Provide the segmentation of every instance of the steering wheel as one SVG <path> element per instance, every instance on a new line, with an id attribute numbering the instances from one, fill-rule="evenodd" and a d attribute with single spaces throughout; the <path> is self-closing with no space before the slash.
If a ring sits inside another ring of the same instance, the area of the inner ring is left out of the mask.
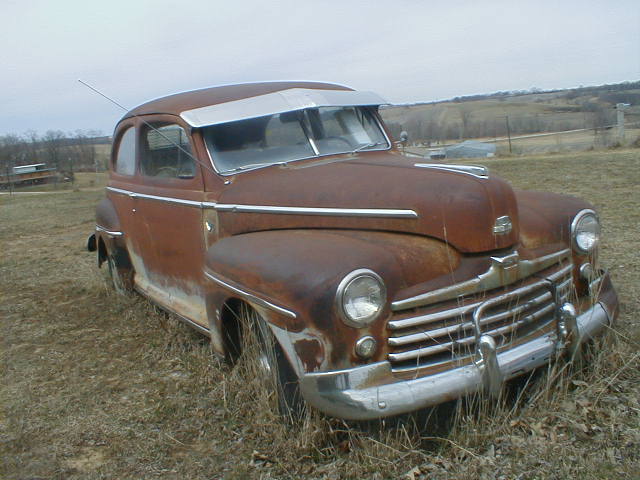
<path id="1" fill-rule="evenodd" d="M 156 172 L 155 176 L 157 176 L 165 178 L 173 178 L 178 176 L 178 169 L 172 166 L 164 166 L 159 168 Z"/>

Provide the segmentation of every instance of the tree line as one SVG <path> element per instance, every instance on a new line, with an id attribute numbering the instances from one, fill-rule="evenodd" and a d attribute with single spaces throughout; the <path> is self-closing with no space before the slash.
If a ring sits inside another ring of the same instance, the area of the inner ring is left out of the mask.
<path id="1" fill-rule="evenodd" d="M 48 167 L 54 167 L 61 172 L 70 172 L 82 170 L 104 170 L 97 153 L 97 145 L 110 143 L 109 138 L 102 135 L 101 131 L 91 130 L 77 130 L 73 132 L 64 132 L 60 130 L 49 130 L 43 134 L 33 131 L 29 131 L 21 135 L 9 134 L 0 137 L 0 174 L 7 174 L 16 166 L 42 163 L 46 163 Z"/>

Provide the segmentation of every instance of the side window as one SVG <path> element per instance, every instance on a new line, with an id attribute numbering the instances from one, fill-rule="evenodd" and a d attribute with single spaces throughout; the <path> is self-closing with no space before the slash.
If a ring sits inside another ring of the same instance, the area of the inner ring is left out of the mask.
<path id="1" fill-rule="evenodd" d="M 121 138 L 117 155 L 115 169 L 117 173 L 125 175 L 133 175 L 135 172 L 135 128 L 131 127 L 125 131 L 124 135 Z"/>
<path id="2" fill-rule="evenodd" d="M 187 134 L 180 126 L 173 124 L 165 125 L 153 125 L 153 128 L 146 128 L 143 137 L 140 161 L 141 171 L 144 176 L 163 178 L 178 178 L 185 179 L 195 177 L 195 164 L 192 154 Z"/>

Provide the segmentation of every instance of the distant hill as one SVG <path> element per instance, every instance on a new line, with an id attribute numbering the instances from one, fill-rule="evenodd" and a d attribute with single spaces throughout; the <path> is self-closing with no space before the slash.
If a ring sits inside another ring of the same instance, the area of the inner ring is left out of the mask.
<path id="1" fill-rule="evenodd" d="M 380 112 L 396 138 L 403 129 L 408 132 L 410 141 L 427 144 L 476 138 L 505 137 L 509 127 L 511 135 L 531 134 L 580 129 L 604 129 L 616 123 L 616 103 L 632 104 L 625 113 L 627 123 L 634 124 L 640 121 L 640 80 L 610 85 L 593 86 L 562 90 L 539 90 L 502 92 L 453 98 L 445 101 L 409 104 L 382 108 Z"/>

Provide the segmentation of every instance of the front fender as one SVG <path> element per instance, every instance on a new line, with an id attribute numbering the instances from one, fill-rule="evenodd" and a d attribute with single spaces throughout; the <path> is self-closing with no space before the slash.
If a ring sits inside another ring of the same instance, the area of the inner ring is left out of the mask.
<path id="1" fill-rule="evenodd" d="M 520 227 L 520 239 L 523 246 L 527 248 L 535 248 L 554 243 L 563 242 L 567 247 L 571 247 L 571 238 L 570 225 L 574 216 L 582 209 L 594 209 L 592 205 L 585 201 L 575 197 L 547 192 L 525 191 L 515 191 L 518 207 Z"/>
<path id="2" fill-rule="evenodd" d="M 250 233 L 224 238 L 209 248 L 206 258 L 206 269 L 220 279 L 252 295 L 293 312 L 295 319 L 274 311 L 266 318 L 276 328 L 298 336 L 303 341 L 311 336 L 319 339 L 324 350 L 324 365 L 341 368 L 360 362 L 353 351 L 354 342 L 363 335 L 371 335 L 380 340 L 385 339 L 385 324 L 390 311 L 388 306 L 398 290 L 427 277 L 440 275 L 449 270 L 457 255 L 447 255 L 448 247 L 438 240 L 414 235 L 389 233 L 331 230 L 277 230 Z M 361 267 L 371 269 L 381 276 L 387 287 L 387 306 L 377 321 L 368 327 L 360 329 L 347 326 L 338 317 L 335 300 L 337 287 L 344 276 Z"/>
<path id="3" fill-rule="evenodd" d="M 596 210 L 591 204 L 579 198 L 566 195 L 545 192 L 517 191 L 516 196 L 518 204 L 520 225 L 521 244 L 527 248 L 535 248 L 559 242 L 572 250 L 574 285 L 578 294 L 583 296 L 588 290 L 588 282 L 580 274 L 580 268 L 583 263 L 588 262 L 592 264 L 595 269 L 599 269 L 597 252 L 587 255 L 580 254 L 572 248 L 571 223 L 578 212 L 584 209 Z"/>

